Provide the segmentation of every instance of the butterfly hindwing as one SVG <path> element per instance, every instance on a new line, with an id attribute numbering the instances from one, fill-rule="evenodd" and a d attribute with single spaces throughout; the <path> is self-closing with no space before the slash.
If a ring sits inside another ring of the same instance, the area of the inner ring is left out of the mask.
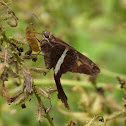
<path id="1" fill-rule="evenodd" d="M 58 98 L 61 99 L 61 100 L 64 104 L 67 109 L 69 109 L 69 107 L 67 101 L 67 96 L 65 94 L 63 89 L 61 85 L 60 79 L 62 75 L 63 74 L 67 72 L 75 65 L 77 58 L 76 52 L 69 48 L 68 48 L 65 46 L 61 44 L 58 44 L 58 43 L 54 45 L 50 50 L 50 56 L 52 65 L 54 69 L 54 77 L 56 84 L 58 92 Z"/>
<path id="2" fill-rule="evenodd" d="M 56 44 L 51 50 L 51 51 L 50 55 L 54 70 L 55 68 L 56 70 L 56 67 L 59 63 L 60 65 L 59 71 L 63 72 L 61 73 L 63 74 L 70 70 L 71 68 L 72 70 L 72 68 L 76 63 L 77 59 L 77 55 L 75 51 L 69 48 L 65 47 L 65 46 L 60 44 Z M 65 55 L 63 59 L 61 57 L 63 57 L 63 53 L 64 53 L 65 50 L 67 50 L 66 54 L 64 54 Z M 62 61 L 60 60 L 62 59 Z"/>
<path id="3" fill-rule="evenodd" d="M 78 59 L 76 63 L 71 70 L 71 72 L 80 73 L 91 75 L 95 75 L 99 73 L 100 71 L 100 70 L 96 64 L 88 58 L 82 54 L 81 53 L 77 52 Z"/>

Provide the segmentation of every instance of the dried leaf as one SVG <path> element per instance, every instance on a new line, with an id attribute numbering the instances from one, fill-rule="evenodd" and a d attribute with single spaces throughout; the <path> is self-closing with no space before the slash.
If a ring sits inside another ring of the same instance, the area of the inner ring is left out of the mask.
<path id="1" fill-rule="evenodd" d="M 2 8 L 6 7 L 8 9 L 6 11 L 0 18 L 1 21 L 7 20 L 7 23 L 12 27 L 16 27 L 18 22 L 17 19 L 18 21 L 18 19 L 15 14 L 13 10 L 2 0 L 1 2 L 0 0 L 0 2 L 2 6 L 0 8 Z M 12 20 L 15 22 L 10 21 Z"/>
<path id="2" fill-rule="evenodd" d="M 37 91 L 38 95 L 43 96 L 45 98 L 50 99 L 50 97 L 48 93 L 43 89 L 37 86 L 35 86 L 35 87 Z"/>
<path id="3" fill-rule="evenodd" d="M 26 29 L 26 37 L 30 47 L 31 47 L 33 51 L 37 52 L 40 51 L 37 40 L 35 34 L 35 32 L 33 24 L 29 24 Z"/>
<path id="4" fill-rule="evenodd" d="M 41 73 L 39 74 L 43 73 L 41 74 L 46 75 L 47 72 L 49 72 L 49 69 L 38 67 L 34 67 L 30 68 L 30 71 L 36 72 L 37 73 Z"/>
<path id="5" fill-rule="evenodd" d="M 9 76 L 9 77 L 16 78 L 19 76 L 14 72 L 13 71 L 10 67 L 7 68 L 7 72 Z"/>
<path id="6" fill-rule="evenodd" d="M 53 93 L 57 91 L 57 88 L 48 88 L 44 90 L 48 93 Z"/>
<path id="7" fill-rule="evenodd" d="M 38 106 L 37 113 L 37 119 L 41 124 L 42 120 L 42 109 L 41 104 L 42 104 L 41 102 Z"/>
<path id="8" fill-rule="evenodd" d="M 3 88 L 3 95 L 9 105 L 11 103 L 11 99 L 7 89 L 4 87 Z"/>
<path id="9" fill-rule="evenodd" d="M 32 78 L 29 71 L 26 71 L 24 83 L 24 89 L 26 86 L 26 89 L 28 93 L 32 93 L 32 87 L 33 81 L 32 83 Z"/>
<path id="10" fill-rule="evenodd" d="M 71 120 L 70 122 L 69 120 L 68 126 L 76 126 L 77 124 L 77 122 L 73 120 Z"/>

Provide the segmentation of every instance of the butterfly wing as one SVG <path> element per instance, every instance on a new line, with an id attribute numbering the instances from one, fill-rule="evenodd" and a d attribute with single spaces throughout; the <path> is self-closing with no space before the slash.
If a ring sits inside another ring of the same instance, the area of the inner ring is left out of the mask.
<path id="1" fill-rule="evenodd" d="M 88 74 L 89 75 L 95 75 L 99 73 L 100 71 L 100 70 L 96 64 L 88 58 L 79 52 L 68 44 L 58 38 L 57 38 L 52 35 L 51 36 L 48 40 L 48 42 L 53 46 L 51 47 L 50 48 L 50 61 L 54 70 L 54 77 L 58 92 L 58 97 L 64 104 L 67 109 L 69 109 L 69 106 L 67 102 L 67 96 L 65 94 L 60 81 L 61 76 L 68 71 L 72 72 Z M 64 53 L 64 57 L 62 57 L 63 55 Z M 67 52 L 64 51 L 67 50 Z M 60 60 L 59 64 L 58 62 Z M 60 58 L 62 59 L 61 61 Z M 57 70 L 55 69 L 58 68 Z M 59 65 L 57 65 L 58 63 Z"/>
<path id="2" fill-rule="evenodd" d="M 67 109 L 69 109 L 69 106 L 67 102 L 67 98 L 66 94 L 65 94 L 61 84 L 60 79 L 62 75 L 63 74 L 69 71 L 73 66 L 76 62 L 77 58 L 76 52 L 72 49 L 66 47 L 65 45 L 57 43 L 58 44 L 56 44 L 51 48 L 50 49 L 50 56 L 52 65 L 54 69 L 54 77 L 58 92 L 58 98 L 61 99 L 61 100 L 64 104 Z"/>
<path id="3" fill-rule="evenodd" d="M 91 60 L 82 54 L 78 52 L 77 51 L 78 59 L 76 63 L 70 71 L 70 72 L 81 73 L 87 74 L 90 75 L 97 75 L 100 71 L 99 67 Z"/>
<path id="4" fill-rule="evenodd" d="M 55 37 L 55 36 L 52 35 L 50 39 L 50 42 L 53 42 L 58 43 L 65 46 L 66 47 L 67 47 L 73 50 L 77 53 L 77 57 L 78 57 L 76 62 L 69 71 L 72 72 L 78 73 L 82 73 L 90 75 L 97 75 L 100 71 L 99 67 L 91 60 L 87 57 L 79 52 L 74 48 L 60 39 Z"/>

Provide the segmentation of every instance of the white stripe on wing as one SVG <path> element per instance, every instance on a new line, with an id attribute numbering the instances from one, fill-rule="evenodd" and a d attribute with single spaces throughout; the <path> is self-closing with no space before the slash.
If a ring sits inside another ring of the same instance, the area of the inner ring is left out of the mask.
<path id="1" fill-rule="evenodd" d="M 57 75 L 57 74 L 60 69 L 61 65 L 63 62 L 65 57 L 68 50 L 68 48 L 65 48 L 65 49 L 63 53 L 59 59 L 56 65 L 55 70 L 55 75 Z"/>

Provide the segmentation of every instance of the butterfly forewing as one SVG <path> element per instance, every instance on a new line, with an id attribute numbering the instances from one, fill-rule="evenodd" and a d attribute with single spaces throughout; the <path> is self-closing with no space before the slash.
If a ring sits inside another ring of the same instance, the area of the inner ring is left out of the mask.
<path id="1" fill-rule="evenodd" d="M 82 73 L 90 75 L 97 75 L 100 71 L 99 67 L 91 60 L 89 58 L 78 52 L 77 51 L 78 59 L 76 63 L 72 70 L 72 72 Z"/>
<path id="2" fill-rule="evenodd" d="M 69 71 L 72 72 L 78 73 L 82 73 L 90 75 L 95 75 L 99 73 L 100 71 L 99 67 L 91 60 L 87 57 L 79 52 L 74 48 L 68 44 L 64 42 L 64 41 L 60 39 L 55 37 L 55 36 L 52 35 L 49 40 L 51 43 L 56 43 L 62 45 L 63 45 L 68 48 L 74 51 L 75 52 L 76 52 L 77 59 L 76 62 Z M 71 53 L 71 57 L 73 57 L 76 55 L 72 55 Z"/>

